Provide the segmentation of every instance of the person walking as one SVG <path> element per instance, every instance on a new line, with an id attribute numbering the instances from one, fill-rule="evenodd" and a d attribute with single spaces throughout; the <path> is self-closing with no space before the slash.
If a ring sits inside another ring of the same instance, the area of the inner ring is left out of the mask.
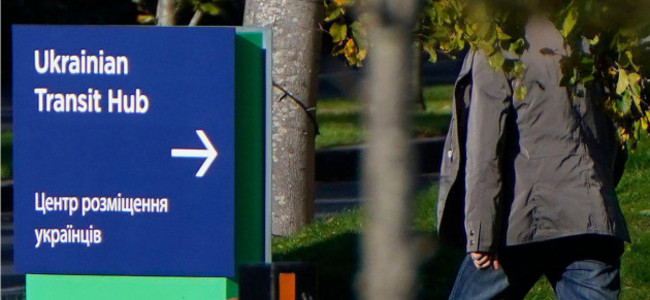
<path id="1" fill-rule="evenodd" d="M 617 142 L 615 125 L 595 104 L 605 95 L 598 87 L 562 86 L 561 59 L 571 54 L 560 33 L 551 22 L 543 18 L 531 18 L 526 27 L 527 48 L 520 59 L 527 69 L 522 79 L 509 78 L 506 74 L 489 66 L 488 56 L 480 50 L 471 50 L 466 57 L 454 91 L 452 120 L 445 144 L 441 171 L 438 207 L 438 231 L 441 239 L 464 248 L 467 254 L 460 268 L 449 299 L 522 299 L 542 275 L 546 276 L 560 299 L 616 299 L 620 291 L 620 261 L 625 241 L 631 241 L 614 189 L 621 177 L 628 152 Z M 513 93 L 522 84 L 528 91 L 524 99 L 517 99 Z M 570 88 L 577 89 L 577 98 L 571 98 Z"/>

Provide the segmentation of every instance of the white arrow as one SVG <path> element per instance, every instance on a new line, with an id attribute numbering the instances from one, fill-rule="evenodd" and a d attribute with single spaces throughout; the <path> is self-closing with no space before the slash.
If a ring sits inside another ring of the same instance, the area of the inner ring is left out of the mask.
<path id="1" fill-rule="evenodd" d="M 203 130 L 196 130 L 196 132 L 206 149 L 171 149 L 171 157 L 196 158 L 205 158 L 204 162 L 196 174 L 196 177 L 203 177 L 211 165 L 218 155 L 218 153 L 208 138 Z"/>

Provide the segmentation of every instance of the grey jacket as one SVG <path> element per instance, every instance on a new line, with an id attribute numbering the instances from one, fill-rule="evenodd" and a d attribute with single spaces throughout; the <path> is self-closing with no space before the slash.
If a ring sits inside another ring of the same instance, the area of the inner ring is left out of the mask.
<path id="1" fill-rule="evenodd" d="M 602 95 L 596 90 L 577 87 L 583 98 L 571 100 L 566 87 L 559 86 L 562 78 L 559 60 L 568 53 L 561 36 L 554 27 L 544 23 L 526 27 L 529 48 L 521 58 L 527 69 L 522 81 L 509 80 L 504 73 L 490 68 L 485 53 L 469 51 L 455 86 L 451 123 L 445 145 L 442 162 L 437 216 L 439 233 L 442 239 L 457 245 L 464 245 L 467 252 L 494 252 L 501 246 L 522 244 L 576 235 L 591 234 L 607 235 L 630 241 L 627 229 L 614 189 L 621 176 L 626 157 L 616 141 L 615 128 L 610 120 L 593 105 L 593 101 Z M 517 84 L 524 84 L 528 91 L 524 100 L 518 100 L 511 95 Z"/>

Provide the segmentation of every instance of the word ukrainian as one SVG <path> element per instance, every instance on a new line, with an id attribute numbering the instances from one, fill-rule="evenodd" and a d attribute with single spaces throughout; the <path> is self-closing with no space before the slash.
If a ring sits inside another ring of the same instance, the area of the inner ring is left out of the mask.
<path id="1" fill-rule="evenodd" d="M 103 234 L 102 230 L 94 228 L 91 224 L 88 229 L 78 229 L 71 225 L 67 225 L 66 228 L 48 228 L 34 229 L 34 232 L 36 240 L 35 248 L 39 248 L 44 244 L 49 244 L 51 248 L 55 248 L 57 244 L 85 244 L 87 248 L 94 244 L 100 244 L 103 240 L 102 236 Z"/>
<path id="2" fill-rule="evenodd" d="M 42 52 L 38 50 L 34 50 L 34 67 L 39 74 L 91 74 L 100 75 L 104 74 L 109 75 L 127 75 L 129 72 L 129 63 L 127 56 L 117 56 L 105 55 L 103 50 L 99 50 L 98 55 L 91 55 L 87 54 L 85 49 L 80 50 L 80 55 L 65 55 L 57 54 L 54 49 L 49 49 Z"/>

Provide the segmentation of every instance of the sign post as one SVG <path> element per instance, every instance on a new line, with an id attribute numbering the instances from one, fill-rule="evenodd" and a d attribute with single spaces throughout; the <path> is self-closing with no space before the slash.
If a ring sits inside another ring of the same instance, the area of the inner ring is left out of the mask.
<path id="1" fill-rule="evenodd" d="M 15 184 L 15 263 L 18 271 L 28 273 L 28 298 L 38 298 L 44 287 L 78 287 L 79 280 L 87 282 L 81 286 L 124 285 L 139 291 L 172 289 L 177 292 L 202 286 L 195 277 L 223 282 L 222 299 L 232 295 L 238 262 L 264 262 L 268 235 L 265 231 L 265 149 L 265 76 L 238 69 L 244 62 L 252 60 L 261 72 L 265 69 L 264 33 L 259 31 L 243 36 L 233 28 L 200 28 L 47 26 L 15 26 L 13 35 Z M 60 276 L 31 274 L 114 275 L 121 276 Z M 258 152 L 238 151 L 245 143 Z M 246 226 L 252 215 L 259 226 Z M 238 193 L 246 185 L 250 185 L 248 195 Z M 258 90 L 257 100 L 244 96 Z M 246 244 L 243 233 L 256 242 Z M 252 112 L 245 111 L 241 105 L 252 106 Z M 249 171 L 258 174 L 243 178 Z M 71 291 L 60 298 L 70 299 Z M 105 296 L 118 296 L 106 290 Z M 88 291 L 79 291 L 82 299 Z M 146 275 L 165 277 L 131 277 Z"/>

